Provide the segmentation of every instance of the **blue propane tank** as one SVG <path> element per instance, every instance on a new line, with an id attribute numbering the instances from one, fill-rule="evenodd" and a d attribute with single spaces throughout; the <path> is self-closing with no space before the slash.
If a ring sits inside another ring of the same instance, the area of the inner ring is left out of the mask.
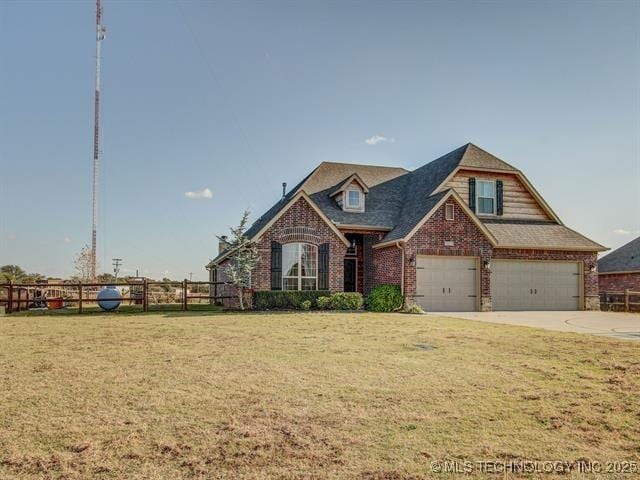
<path id="1" fill-rule="evenodd" d="M 97 297 L 100 308 L 105 311 L 110 311 L 114 310 L 118 308 L 120 304 L 120 293 L 114 285 L 109 285 L 104 288 L 98 292 Z"/>

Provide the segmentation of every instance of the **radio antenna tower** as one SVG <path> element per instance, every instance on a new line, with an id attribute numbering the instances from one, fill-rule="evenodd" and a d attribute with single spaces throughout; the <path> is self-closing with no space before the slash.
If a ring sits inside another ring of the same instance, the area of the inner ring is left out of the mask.
<path id="1" fill-rule="evenodd" d="M 100 151 L 100 85 L 101 63 L 101 42 L 105 39 L 106 29 L 102 24 L 102 7 L 101 0 L 96 0 L 96 61 L 95 84 L 94 123 L 94 144 L 93 167 L 92 215 L 92 237 L 91 260 L 91 275 L 92 279 L 96 279 L 97 245 L 97 208 L 98 186 L 99 161 Z"/>

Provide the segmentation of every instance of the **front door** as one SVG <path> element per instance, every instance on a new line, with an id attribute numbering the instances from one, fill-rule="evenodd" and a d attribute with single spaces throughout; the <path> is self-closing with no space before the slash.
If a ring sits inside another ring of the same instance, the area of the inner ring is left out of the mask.
<path id="1" fill-rule="evenodd" d="M 356 259 L 350 259 L 344 258 L 344 292 L 356 292 Z"/>

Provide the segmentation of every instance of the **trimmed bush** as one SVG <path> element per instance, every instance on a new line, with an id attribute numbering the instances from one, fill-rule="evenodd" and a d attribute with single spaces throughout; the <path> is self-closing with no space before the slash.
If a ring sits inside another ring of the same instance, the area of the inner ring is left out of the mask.
<path id="1" fill-rule="evenodd" d="M 357 292 L 339 292 L 331 295 L 330 301 L 330 305 L 332 309 L 339 310 L 355 310 L 360 309 L 363 305 L 363 298 L 361 294 Z"/>
<path id="2" fill-rule="evenodd" d="M 311 309 L 312 303 L 310 300 L 306 300 L 302 302 L 300 306 L 302 310 L 303 310 L 307 311 Z"/>
<path id="3" fill-rule="evenodd" d="M 328 296 L 330 293 L 326 291 L 256 291 L 253 295 L 253 303 L 256 310 L 292 309 L 301 309 L 304 301 L 310 301 L 312 306 L 316 305 L 316 302 L 319 297 Z"/>
<path id="4" fill-rule="evenodd" d="M 379 312 L 390 312 L 398 310 L 402 307 L 404 300 L 399 286 L 395 285 L 379 285 L 373 289 L 367 299 L 366 305 L 368 310 Z"/>
<path id="5" fill-rule="evenodd" d="M 331 308 L 331 298 L 327 296 L 322 296 L 317 299 L 316 304 L 318 309 L 323 310 L 327 310 Z"/>

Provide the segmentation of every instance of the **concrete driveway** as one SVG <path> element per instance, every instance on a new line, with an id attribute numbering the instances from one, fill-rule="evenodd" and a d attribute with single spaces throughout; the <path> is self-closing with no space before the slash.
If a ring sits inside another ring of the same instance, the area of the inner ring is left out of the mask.
<path id="1" fill-rule="evenodd" d="M 496 323 L 527 326 L 559 331 L 573 332 L 612 337 L 629 340 L 640 340 L 640 314 L 634 313 L 601 312 L 591 311 L 525 311 L 523 312 L 451 312 L 437 313 L 437 315 Z"/>

